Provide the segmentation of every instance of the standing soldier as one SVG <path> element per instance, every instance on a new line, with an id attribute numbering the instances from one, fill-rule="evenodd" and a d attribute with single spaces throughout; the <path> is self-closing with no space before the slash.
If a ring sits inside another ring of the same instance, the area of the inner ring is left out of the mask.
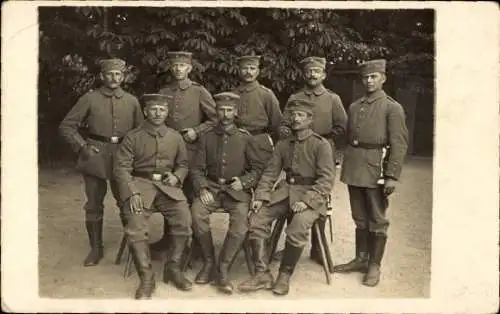
<path id="1" fill-rule="evenodd" d="M 251 199 L 251 189 L 255 186 L 258 180 L 260 162 L 256 161 L 255 150 L 250 147 L 251 136 L 246 130 L 237 128 L 233 122 L 238 111 L 239 95 L 229 92 L 214 95 L 217 106 L 217 114 L 220 122 L 216 127 L 201 137 L 197 152 L 195 166 L 192 171 L 196 196 L 192 205 L 193 231 L 201 246 L 205 263 L 195 279 L 195 283 L 206 284 L 215 279 L 219 290 L 230 295 L 233 291 L 233 286 L 228 277 L 229 268 L 232 261 L 239 251 L 248 231 L 248 219 L 249 203 Z M 222 207 L 230 214 L 229 226 L 219 258 L 218 268 L 215 264 L 214 248 L 209 223 L 209 217 L 210 213 Z M 217 273 L 219 278 L 212 278 Z"/>
<path id="2" fill-rule="evenodd" d="M 90 91 L 82 96 L 60 124 L 60 133 L 78 155 L 77 170 L 82 171 L 87 201 L 84 207 L 85 213 L 85 223 L 89 239 L 91 250 L 84 262 L 84 266 L 96 266 L 103 257 L 103 244 L 102 237 L 104 198 L 107 192 L 107 180 L 109 180 L 112 194 L 121 209 L 116 183 L 112 175 L 113 160 L 115 152 L 124 135 L 130 130 L 138 126 L 144 120 L 140 105 L 136 97 L 124 91 L 120 86 L 124 79 L 125 61 L 117 59 L 106 59 L 100 61 L 101 69 L 100 77 L 104 85 L 94 91 Z M 88 125 L 88 137 L 84 139 L 77 129 L 84 123 Z M 126 220 L 122 212 L 120 214 L 122 225 L 126 226 Z"/>
<path id="3" fill-rule="evenodd" d="M 169 115 L 166 120 L 167 125 L 181 133 L 186 144 L 189 164 L 189 168 L 193 168 L 197 141 L 202 134 L 215 125 L 216 121 L 215 108 L 215 103 L 209 92 L 202 86 L 198 83 L 191 81 L 188 76 L 192 69 L 192 53 L 186 52 L 168 52 L 168 68 L 172 73 L 174 81 L 161 89 L 159 93 L 171 96 L 173 100 L 169 110 Z M 162 238 L 151 245 L 151 249 L 155 251 L 162 251 L 166 248 L 168 241 L 168 224 L 164 222 L 164 232 Z M 193 194 L 192 179 L 189 174 L 184 183 L 183 190 L 191 205 L 194 195 Z"/>
<path id="4" fill-rule="evenodd" d="M 153 270 L 151 266 L 150 250 L 148 244 L 148 226 L 146 209 L 154 209 L 162 213 L 170 227 L 171 242 L 172 246 L 166 261 L 163 274 L 163 279 L 165 283 L 172 281 L 179 290 L 190 290 L 192 286 L 191 282 L 186 279 L 181 269 L 182 254 L 191 236 L 191 215 L 187 200 L 180 187 L 188 172 L 188 165 L 186 148 L 181 135 L 176 131 L 166 126 L 164 122 L 168 114 L 168 96 L 159 94 L 145 94 L 142 99 L 145 106 L 144 112 L 147 120 L 139 127 L 129 132 L 125 137 L 117 152 L 114 172 L 123 203 L 123 210 L 128 219 L 128 224 L 125 229 L 131 253 L 140 278 L 140 284 L 135 294 L 135 299 L 149 299 L 156 286 Z"/>
<path id="5" fill-rule="evenodd" d="M 252 210 L 257 212 L 252 216 L 249 231 L 249 238 L 257 274 L 240 285 L 239 290 L 246 292 L 272 288 L 274 294 L 281 295 L 289 294 L 289 280 L 302 253 L 303 249 L 307 244 L 310 230 L 313 224 L 320 216 L 326 213 L 328 197 L 331 192 L 335 175 L 335 167 L 331 146 L 327 140 L 312 131 L 310 127 L 313 120 L 313 105 L 303 100 L 293 100 L 288 107 L 293 133 L 291 137 L 278 142 L 272 160 L 263 173 L 255 192 L 255 199 L 252 203 Z M 273 221 L 285 215 L 292 215 L 286 231 L 286 242 L 277 280 L 273 285 L 273 278 L 269 271 L 266 256 L 266 240 L 270 235 Z M 272 191 L 273 186 L 283 169 L 286 174 L 286 183 Z"/>
<path id="6" fill-rule="evenodd" d="M 255 144 L 259 144 L 256 152 L 261 163 L 265 167 L 272 156 L 273 152 L 273 142 L 277 141 L 279 137 L 279 129 L 282 116 L 278 100 L 272 90 L 260 84 L 257 79 L 259 75 L 260 56 L 251 56 L 238 57 L 238 63 L 241 85 L 232 91 L 240 96 L 241 98 L 237 122 L 238 126 L 245 129 L 253 135 Z"/>
<path id="7" fill-rule="evenodd" d="M 321 57 L 307 57 L 300 62 L 303 67 L 303 72 L 305 79 L 305 84 L 304 88 L 291 96 L 290 99 L 298 98 L 306 100 L 313 103 L 314 120 L 312 126 L 313 131 L 328 140 L 331 143 L 334 159 L 336 155 L 336 147 L 344 137 L 347 123 L 347 116 L 341 100 L 339 96 L 333 92 L 325 88 L 323 82 L 326 77 L 325 69 L 326 65 L 326 59 Z M 321 259 L 319 253 L 318 241 L 314 232 L 311 238 L 312 245 L 310 255 L 311 259 L 321 264 Z M 290 130 L 286 126 L 287 123 L 286 118 L 282 124 L 282 135 L 288 134 Z M 323 225 L 321 229 L 325 229 Z"/>
<path id="8" fill-rule="evenodd" d="M 349 109 L 349 121 L 347 138 L 348 146 L 346 151 L 341 174 L 341 181 L 348 185 L 352 215 L 356 228 L 355 236 L 356 258 L 346 264 L 334 266 L 334 272 L 360 272 L 365 273 L 363 284 L 367 286 L 377 286 L 380 276 L 380 266 L 386 244 L 389 222 L 386 217 L 387 197 L 393 193 L 400 175 L 408 144 L 408 134 L 405 122 L 405 115 L 402 106 L 383 91 L 383 85 L 386 80 L 386 60 L 371 60 L 360 65 L 360 72 L 365 90 L 365 95 L 353 103 Z M 389 147 L 387 158 L 383 156 L 387 146 Z"/>

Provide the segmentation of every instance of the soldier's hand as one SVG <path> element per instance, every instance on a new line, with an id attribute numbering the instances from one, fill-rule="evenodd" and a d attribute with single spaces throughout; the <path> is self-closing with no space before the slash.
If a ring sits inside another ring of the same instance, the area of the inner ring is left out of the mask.
<path id="1" fill-rule="evenodd" d="M 174 175 L 172 173 L 168 172 L 162 182 L 166 185 L 174 187 L 179 183 L 179 179 Z"/>
<path id="2" fill-rule="evenodd" d="M 296 202 L 292 205 L 291 209 L 293 213 L 299 213 L 307 209 L 308 205 L 301 201 L 297 202 Z"/>
<path id="3" fill-rule="evenodd" d="M 208 190 L 206 189 L 202 189 L 200 192 L 200 198 L 201 202 L 205 205 L 208 205 L 215 201 L 214 198 L 213 194 Z"/>
<path id="4" fill-rule="evenodd" d="M 250 209 L 254 212 L 256 212 L 261 209 L 263 205 L 263 201 L 259 200 L 255 200 L 251 202 L 251 205 Z"/>
<path id="5" fill-rule="evenodd" d="M 99 153 L 100 150 L 98 148 L 91 144 L 86 144 L 82 149 L 81 153 L 84 158 L 87 159 L 96 154 Z"/>
<path id="6" fill-rule="evenodd" d="M 240 191 L 243 190 L 243 186 L 241 180 L 237 177 L 232 177 L 232 182 L 229 186 L 234 190 L 236 191 Z"/>
<path id="7" fill-rule="evenodd" d="M 185 141 L 190 143 L 193 142 L 197 139 L 197 135 L 193 128 L 188 128 L 182 130 L 183 137 Z"/>
<path id="8" fill-rule="evenodd" d="M 140 194 L 135 194 L 130 197 L 130 208 L 132 213 L 139 214 L 142 212 L 144 207 L 142 198 Z"/>
<path id="9" fill-rule="evenodd" d="M 386 178 L 384 186 L 384 195 L 387 196 L 391 195 L 395 190 L 396 189 L 397 181 L 393 179 L 389 178 Z"/>
<path id="10" fill-rule="evenodd" d="M 279 135 L 280 139 L 283 139 L 289 137 L 291 134 L 292 133 L 290 128 L 286 126 L 280 126 L 279 131 Z"/>

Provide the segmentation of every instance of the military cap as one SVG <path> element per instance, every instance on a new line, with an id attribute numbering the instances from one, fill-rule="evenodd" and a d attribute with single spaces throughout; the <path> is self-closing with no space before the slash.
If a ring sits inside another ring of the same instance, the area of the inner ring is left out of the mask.
<path id="1" fill-rule="evenodd" d="M 230 92 L 223 92 L 217 94 L 213 96 L 214 100 L 215 101 L 217 106 L 226 105 L 230 105 L 234 107 L 238 107 L 240 102 L 240 96 L 234 93 Z"/>
<path id="2" fill-rule="evenodd" d="M 365 75 L 371 73 L 377 72 L 384 73 L 386 72 L 386 60 L 384 59 L 376 59 L 374 60 L 365 61 L 359 65 L 359 70 L 361 75 Z"/>
<path id="3" fill-rule="evenodd" d="M 300 64 L 304 67 L 302 68 L 315 67 L 319 67 L 325 69 L 326 65 L 326 59 L 322 57 L 311 56 L 311 57 L 304 58 L 304 59 L 300 61 Z"/>
<path id="4" fill-rule="evenodd" d="M 168 103 L 172 100 L 173 97 L 168 95 L 160 94 L 143 94 L 141 97 L 141 101 L 145 106 L 152 105 L 162 104 L 168 107 Z"/>
<path id="5" fill-rule="evenodd" d="M 101 68 L 102 73 L 103 72 L 107 72 L 111 71 L 116 70 L 124 72 L 126 64 L 124 60 L 118 59 L 103 59 L 99 61 Z"/>
<path id="6" fill-rule="evenodd" d="M 175 51 L 173 52 L 168 52 L 167 54 L 169 63 L 171 64 L 176 62 L 180 62 L 190 64 L 192 64 L 192 53 L 183 51 Z"/>
<path id="7" fill-rule="evenodd" d="M 237 58 L 237 63 L 238 61 L 239 66 L 247 65 L 247 64 L 259 66 L 261 57 L 260 55 L 245 55 L 247 56 L 242 56 Z"/>
<path id="8" fill-rule="evenodd" d="M 304 99 L 296 98 L 290 100 L 287 105 L 287 110 L 291 112 L 294 111 L 302 111 L 307 113 L 311 115 L 313 114 L 313 108 L 314 104 Z"/>

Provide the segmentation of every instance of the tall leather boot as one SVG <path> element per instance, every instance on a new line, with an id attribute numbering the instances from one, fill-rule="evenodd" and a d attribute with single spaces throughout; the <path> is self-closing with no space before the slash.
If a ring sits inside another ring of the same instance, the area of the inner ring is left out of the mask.
<path id="1" fill-rule="evenodd" d="M 280 266 L 279 273 L 278 277 L 272 290 L 275 295 L 287 295 L 289 291 L 289 285 L 290 279 L 294 271 L 296 265 L 300 258 L 303 251 L 303 247 L 296 247 L 286 242 L 282 261 Z"/>
<path id="2" fill-rule="evenodd" d="M 203 257 L 203 265 L 201 269 L 198 273 L 195 278 L 195 283 L 200 284 L 206 284 L 212 281 L 215 269 L 215 252 L 211 232 L 209 231 L 198 236 L 197 239 L 200 244 L 200 247 L 202 251 Z"/>
<path id="3" fill-rule="evenodd" d="M 89 244 L 90 242 L 91 249 L 86 258 L 84 262 L 84 267 L 94 266 L 98 264 L 103 257 L 102 229 L 103 220 L 99 220 L 97 221 L 86 221 L 85 223 L 89 239 Z"/>
<path id="4" fill-rule="evenodd" d="M 166 284 L 171 280 L 175 286 L 180 290 L 187 291 L 192 289 L 192 284 L 184 275 L 181 268 L 182 262 L 182 258 L 185 247 L 188 241 L 188 237 L 186 236 L 172 235 L 171 238 L 172 247 L 167 258 L 164 268 L 163 276 L 163 280 Z"/>
<path id="5" fill-rule="evenodd" d="M 152 267 L 151 262 L 149 246 L 147 241 L 139 241 L 135 242 L 130 242 L 129 246 L 130 248 L 135 266 L 140 279 L 139 287 L 137 289 L 135 293 L 135 299 L 143 300 L 146 299 L 151 299 L 152 294 L 156 288 L 156 284 Z"/>
<path id="6" fill-rule="evenodd" d="M 263 289 L 271 289 L 273 284 L 274 280 L 269 270 L 267 262 L 266 241 L 265 239 L 250 239 L 249 242 L 252 252 L 253 261 L 255 265 L 255 275 L 245 281 L 239 285 L 238 289 L 243 292 L 250 292 L 257 291 Z"/>
<path id="7" fill-rule="evenodd" d="M 161 239 L 151 244 L 150 245 L 150 250 L 152 251 L 161 252 L 166 250 L 168 246 L 169 242 L 169 227 L 166 219 L 164 219 L 163 224 L 163 234 Z"/>
<path id="8" fill-rule="evenodd" d="M 234 288 L 229 278 L 229 269 L 232 262 L 238 252 L 239 252 L 244 239 L 244 237 L 238 237 L 228 233 L 225 238 L 225 240 L 219 256 L 218 275 L 218 280 L 217 284 L 219 291 L 228 294 L 233 294 Z"/>
<path id="9" fill-rule="evenodd" d="M 334 272 L 342 273 L 357 272 L 366 273 L 368 269 L 369 248 L 368 245 L 368 229 L 361 229 L 357 228 L 355 235 L 356 255 L 354 259 L 345 264 L 337 265 L 333 267 Z"/>
<path id="10" fill-rule="evenodd" d="M 385 250 L 386 243 L 387 239 L 387 235 L 380 233 L 370 233 L 370 256 L 368 270 L 364 277 L 363 282 L 364 285 L 372 287 L 378 285 L 380 278 L 380 269 L 381 263 Z"/>

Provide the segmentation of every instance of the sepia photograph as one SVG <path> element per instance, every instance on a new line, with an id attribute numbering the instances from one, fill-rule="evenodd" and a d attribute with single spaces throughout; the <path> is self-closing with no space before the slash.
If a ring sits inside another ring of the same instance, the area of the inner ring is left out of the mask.
<path id="1" fill-rule="evenodd" d="M 471 96 L 461 97 L 462 85 L 440 85 L 440 79 L 460 79 L 468 65 L 445 58 L 459 50 L 442 48 L 446 39 L 457 40 L 452 27 L 437 22 L 445 15 L 431 5 L 342 5 L 335 2 L 247 1 L 190 2 L 126 1 L 58 4 L 50 1 L 33 4 L 32 23 L 3 37 L 3 45 L 26 31 L 36 35 L 36 46 L 27 48 L 38 68 L 29 71 L 37 85 L 29 96 L 34 126 L 29 154 L 11 150 L 23 126 L 19 122 L 14 131 L 4 96 L 6 89 L 2 79 L 2 250 L 21 270 L 34 265 L 29 291 L 55 310 L 113 311 L 112 304 L 134 304 L 121 310 L 149 312 L 141 303 L 169 301 L 164 312 L 213 312 L 221 309 L 248 312 L 324 312 L 381 311 L 390 299 L 405 308 L 415 302 L 414 312 L 442 309 L 468 294 L 469 284 L 453 280 L 467 273 L 490 303 L 499 293 L 482 279 L 498 276 L 498 226 L 482 229 L 480 219 L 491 222 L 498 218 L 498 107 L 484 115 L 465 112 Z M 26 176 L 3 163 L 6 156 L 22 165 L 29 155 L 33 179 L 22 181 L 18 196 L 13 199 L 5 181 Z M 495 142 L 477 136 L 472 140 L 458 136 L 483 127 L 494 128 Z M 2 258 L 2 280 L 22 280 Z M 469 261 L 453 270 L 454 256 L 470 249 Z M 496 84 L 469 78 L 479 94 Z M 19 77 L 9 96 L 24 94 L 25 81 Z M 486 172 L 494 175 L 474 187 L 470 182 Z M 441 306 L 437 307 L 435 298 L 454 287 Z M 21 238 L 9 235 L 15 230 L 33 232 Z M 456 218 L 471 209 L 476 208 L 474 217 Z M 34 209 L 15 205 L 29 199 Z M 481 33 L 490 41 L 498 31 Z M 2 62 L 17 53 L 9 49 Z M 471 161 L 464 156 L 483 158 L 487 161 Z M 18 147 L 28 146 L 19 136 Z M 477 197 L 489 193 L 492 201 Z M 18 75 L 29 66 L 15 68 Z M 468 304 L 467 311 L 478 309 Z"/>

